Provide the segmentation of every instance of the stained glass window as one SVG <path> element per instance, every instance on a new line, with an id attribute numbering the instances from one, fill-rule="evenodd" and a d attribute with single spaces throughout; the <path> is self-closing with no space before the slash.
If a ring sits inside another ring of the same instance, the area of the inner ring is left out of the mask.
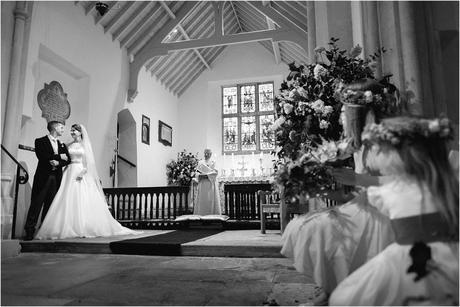
<path id="1" fill-rule="evenodd" d="M 272 150 L 275 148 L 274 139 L 274 132 L 268 128 L 273 124 L 275 119 L 273 115 L 263 115 L 261 116 L 260 117 L 260 149 L 263 150 Z"/>
<path id="2" fill-rule="evenodd" d="M 234 87 L 229 87 L 223 88 L 223 114 L 233 114 L 237 113 L 237 88 L 236 86 Z"/>
<path id="3" fill-rule="evenodd" d="M 240 92 L 241 100 L 240 98 L 241 106 L 241 111 L 242 113 L 246 113 L 255 112 L 256 110 L 255 88 L 255 85 L 240 86 Z"/>
<path id="4" fill-rule="evenodd" d="M 241 150 L 244 151 L 252 151 L 256 150 L 256 121 L 255 116 L 250 116 L 248 117 L 242 117 L 241 120 Z"/>
<path id="5" fill-rule="evenodd" d="M 224 124 L 223 122 L 224 128 L 224 151 L 230 151 L 228 152 L 238 151 L 238 135 L 239 137 L 238 128 L 238 118 L 236 117 L 231 117 L 227 118 L 224 118 Z"/>
<path id="6" fill-rule="evenodd" d="M 267 152 L 271 151 L 275 148 L 274 137 L 274 133 L 269 129 L 275 120 L 273 100 L 274 94 L 274 86 L 273 82 L 265 82 L 261 83 L 256 83 L 227 86 L 222 88 L 222 134 L 223 153 L 247 153 L 264 151 Z"/>
<path id="7" fill-rule="evenodd" d="M 272 111 L 274 110 L 273 99 L 273 83 L 267 83 L 265 84 L 260 84 L 258 88 L 259 90 L 259 111 Z"/>

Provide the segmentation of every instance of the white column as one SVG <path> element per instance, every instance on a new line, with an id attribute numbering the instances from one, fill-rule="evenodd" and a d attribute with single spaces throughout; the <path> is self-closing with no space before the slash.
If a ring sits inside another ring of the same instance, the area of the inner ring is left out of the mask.
<path id="1" fill-rule="evenodd" d="M 416 115 L 421 115 L 423 112 L 422 100 L 423 96 L 421 78 L 421 70 L 419 62 L 419 53 L 417 47 L 415 23 L 414 3 L 409 1 L 398 2 L 399 8 L 399 15 L 403 64 L 405 84 L 406 88 L 404 90 L 408 91 L 407 96 L 408 97 L 407 106 L 409 113 Z"/>
<path id="2" fill-rule="evenodd" d="M 10 73 L 8 79 L 8 89 L 5 110 L 5 121 L 3 126 L 2 143 L 11 154 L 16 157 L 17 156 L 20 133 L 20 129 L 23 103 L 19 99 L 20 78 L 22 54 L 24 45 L 25 27 L 25 22 L 28 17 L 27 9 L 25 1 L 18 1 L 14 12 L 15 20 L 13 42 L 11 55 Z M 14 171 L 10 158 L 3 154 L 2 155 L 2 173 L 5 171 L 9 172 Z"/>
<path id="3" fill-rule="evenodd" d="M 362 2 L 363 7 L 364 19 L 364 55 L 367 56 L 376 52 L 381 47 L 380 43 L 379 24 L 377 6 L 377 2 L 375 1 Z M 382 76 L 382 63 L 381 59 L 377 59 L 376 77 L 378 78 Z"/>
<path id="4" fill-rule="evenodd" d="M 353 40 L 353 44 L 354 46 L 358 45 L 364 48 L 364 38 L 363 19 L 362 2 L 360 1 L 352 1 L 351 4 L 352 26 Z M 364 59 L 364 49 L 363 51 L 359 57 Z"/>
<path id="5" fill-rule="evenodd" d="M 11 57 L 10 70 L 8 78 L 7 98 L 5 108 L 5 121 L 3 126 L 2 143 L 9 152 L 15 157 L 17 157 L 18 147 L 20 135 L 22 110 L 23 104 L 19 99 L 20 95 L 19 90 L 20 86 L 21 64 L 23 55 L 25 31 L 25 24 L 28 17 L 27 8 L 27 3 L 24 1 L 17 1 L 14 13 L 15 18 Z M 13 215 L 13 207 L 14 203 L 13 194 L 13 185 L 16 168 L 10 157 L 2 152 L 1 159 L 2 170 L 1 171 L 1 198 L 2 202 L 1 211 L 1 225 L 2 239 L 11 239 L 11 230 Z"/>
<path id="6" fill-rule="evenodd" d="M 308 37 L 308 55 L 310 63 L 315 63 L 316 61 L 316 54 L 314 50 L 317 46 L 316 39 L 316 27 L 315 2 L 313 1 L 307 1 L 307 7 Z"/>

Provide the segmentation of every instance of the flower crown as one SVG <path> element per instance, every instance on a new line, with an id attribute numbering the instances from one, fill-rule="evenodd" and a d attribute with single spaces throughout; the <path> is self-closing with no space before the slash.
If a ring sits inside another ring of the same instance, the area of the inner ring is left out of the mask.
<path id="1" fill-rule="evenodd" d="M 380 124 L 373 124 L 366 126 L 362 134 L 362 141 L 366 143 L 387 143 L 396 146 L 400 145 L 404 140 L 429 139 L 450 139 L 452 136 L 452 130 L 449 119 L 445 118 L 425 119 L 405 117 L 396 117 L 383 122 Z"/>
<path id="2" fill-rule="evenodd" d="M 337 84 L 335 91 L 336 98 L 346 105 L 350 104 L 368 106 L 374 109 L 382 117 L 396 114 L 398 110 L 398 103 L 396 95 L 397 93 L 397 89 L 393 84 L 389 83 L 389 76 L 385 77 L 379 81 L 371 79 L 362 80 L 358 82 L 346 85 L 341 82 Z"/>

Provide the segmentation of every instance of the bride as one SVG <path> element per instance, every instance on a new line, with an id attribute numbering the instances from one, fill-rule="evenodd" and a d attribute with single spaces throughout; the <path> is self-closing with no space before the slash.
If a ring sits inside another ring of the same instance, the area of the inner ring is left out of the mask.
<path id="1" fill-rule="evenodd" d="M 113 218 L 110 212 L 98 177 L 90 139 L 84 126 L 79 124 L 74 124 L 71 128 L 70 133 L 74 141 L 68 145 L 71 162 L 65 170 L 60 187 L 38 232 L 35 239 L 57 239 L 81 237 L 95 237 L 134 234 L 139 233 L 128 228 L 124 227 Z"/>

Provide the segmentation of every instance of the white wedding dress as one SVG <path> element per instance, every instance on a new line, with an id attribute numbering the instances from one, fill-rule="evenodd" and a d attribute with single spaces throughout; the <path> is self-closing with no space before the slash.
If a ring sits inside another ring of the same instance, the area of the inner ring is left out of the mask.
<path id="1" fill-rule="evenodd" d="M 83 237 L 89 238 L 94 237 L 135 234 L 139 233 L 123 226 L 113 218 L 110 212 L 103 192 L 95 177 L 89 171 L 84 175 L 81 180 L 77 181 L 76 177 L 81 174 L 84 169 L 85 149 L 80 143 L 72 143 L 68 148 L 71 158 L 71 162 L 64 171 L 61 185 L 39 230 L 35 237 L 38 239 L 57 239 Z"/>

